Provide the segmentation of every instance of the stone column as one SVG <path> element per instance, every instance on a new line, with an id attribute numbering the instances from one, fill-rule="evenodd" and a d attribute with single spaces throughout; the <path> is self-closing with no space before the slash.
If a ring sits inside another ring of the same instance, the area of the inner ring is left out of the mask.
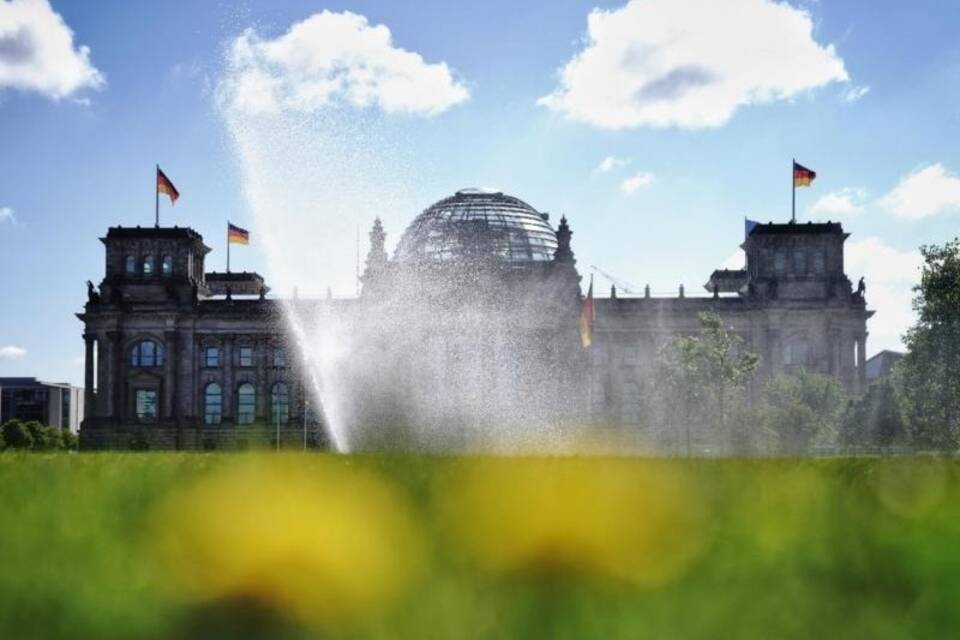
<path id="1" fill-rule="evenodd" d="M 176 407 L 177 389 L 177 365 L 179 352 L 178 345 L 178 334 L 173 330 L 164 332 L 165 352 L 165 363 L 163 389 L 163 408 L 162 417 L 167 420 L 176 419 L 177 415 Z"/>
<path id="2" fill-rule="evenodd" d="M 109 345 L 105 335 L 101 333 L 97 335 L 96 339 L 97 357 L 97 376 L 98 391 L 95 397 L 95 413 L 96 417 L 105 417 L 109 414 L 108 403 L 113 401 L 109 394 L 109 368 L 110 364 Z"/>
<path id="3" fill-rule="evenodd" d="M 256 374 L 255 388 L 257 388 L 256 421 L 265 423 L 272 418 L 267 410 L 270 401 L 269 390 L 269 378 L 267 365 L 269 353 L 269 339 L 262 339 L 258 337 L 253 340 L 254 354 L 254 362 Z"/>
<path id="4" fill-rule="evenodd" d="M 120 419 L 124 417 L 125 402 L 123 396 L 123 369 L 124 357 L 122 345 L 122 332 L 115 330 L 107 332 L 108 348 L 108 360 L 109 364 L 108 371 L 107 405 L 107 415 L 116 419 Z"/>
<path id="5" fill-rule="evenodd" d="M 234 423 L 234 390 L 233 357 L 234 337 L 231 333 L 223 336 L 223 394 L 222 398 L 223 404 L 223 416 L 224 422 Z"/>
<path id="6" fill-rule="evenodd" d="M 866 349 L 865 345 L 866 341 L 866 332 L 858 336 L 856 341 L 857 357 L 857 364 L 855 390 L 858 394 L 863 393 L 866 388 Z"/>
<path id="7" fill-rule="evenodd" d="M 94 356 L 95 340 L 93 336 L 88 334 L 84 334 L 85 348 L 84 407 L 83 419 L 89 418 L 94 412 Z"/>

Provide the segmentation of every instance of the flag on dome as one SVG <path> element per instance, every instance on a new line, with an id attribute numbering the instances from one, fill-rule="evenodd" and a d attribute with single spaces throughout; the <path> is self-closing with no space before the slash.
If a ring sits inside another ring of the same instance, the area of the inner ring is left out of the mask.
<path id="1" fill-rule="evenodd" d="M 793 164 L 793 171 L 794 187 L 808 187 L 816 177 L 816 172 L 801 165 L 794 161 Z"/>

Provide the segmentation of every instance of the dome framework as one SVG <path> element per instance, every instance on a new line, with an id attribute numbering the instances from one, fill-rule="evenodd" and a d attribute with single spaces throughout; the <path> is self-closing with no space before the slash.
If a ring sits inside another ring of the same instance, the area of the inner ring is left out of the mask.
<path id="1" fill-rule="evenodd" d="M 539 212 L 521 199 L 498 192 L 475 189 L 463 189 L 425 209 L 407 228 L 397 247 L 396 258 L 404 263 L 444 263 L 477 259 L 493 259 L 498 262 L 519 265 L 533 262 L 540 263 L 552 260 L 558 246 L 556 234 L 547 220 L 548 216 Z"/>

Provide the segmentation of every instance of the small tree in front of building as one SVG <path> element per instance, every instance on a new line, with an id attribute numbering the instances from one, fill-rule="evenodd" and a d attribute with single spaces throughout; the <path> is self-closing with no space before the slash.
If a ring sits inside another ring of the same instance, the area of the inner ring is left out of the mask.
<path id="1" fill-rule="evenodd" d="M 900 405 L 896 381 L 898 377 L 895 372 L 871 384 L 861 398 L 851 401 L 843 418 L 839 441 L 843 446 L 888 449 L 895 446 L 907 444 L 909 436 Z"/>
<path id="2" fill-rule="evenodd" d="M 777 434 L 781 452 L 792 454 L 809 453 L 816 444 L 829 444 L 835 440 L 849 398 L 843 387 L 835 377 L 802 370 L 777 376 L 768 382 L 764 390 L 765 422 L 769 429 Z"/>
<path id="3" fill-rule="evenodd" d="M 723 324 L 720 316 L 712 311 L 699 314 L 701 328 L 698 334 L 674 338 L 660 352 L 658 385 L 668 423 L 683 423 L 686 453 L 691 453 L 693 424 L 697 423 L 711 426 L 719 445 L 729 439 L 726 419 L 731 399 L 742 402 L 746 383 L 752 378 L 759 363 L 759 356 L 744 349 L 742 338 L 730 332 Z"/>

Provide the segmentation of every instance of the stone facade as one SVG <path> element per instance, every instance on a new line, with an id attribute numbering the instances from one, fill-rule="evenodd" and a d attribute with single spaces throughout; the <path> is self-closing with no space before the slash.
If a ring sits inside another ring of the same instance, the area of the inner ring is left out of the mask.
<path id="1" fill-rule="evenodd" d="M 82 448 L 157 448 L 180 449 L 239 447 L 273 441 L 279 425 L 282 442 L 323 442 L 318 418 L 312 416 L 297 361 L 289 355 L 278 301 L 266 299 L 264 286 L 255 298 L 234 298 L 227 284 L 224 297 L 213 297 L 204 273 L 204 259 L 209 250 L 195 231 L 182 228 L 111 228 L 103 241 L 106 247 L 106 274 L 98 289 L 88 284 L 88 302 L 79 317 L 84 322 L 86 414 L 81 431 Z M 263 285 L 257 274 L 233 274 L 234 280 Z M 206 393 L 216 398 L 215 389 L 219 389 L 219 411 L 213 413 Z M 252 403 L 244 397 L 244 412 L 240 411 L 240 391 L 249 391 L 253 387 Z"/>
<path id="2" fill-rule="evenodd" d="M 390 298 L 404 272 L 384 251 L 384 229 L 377 220 L 372 233 L 363 294 L 359 300 L 281 301 L 266 297 L 267 287 L 257 274 L 205 274 L 204 259 L 209 250 L 198 233 L 186 228 L 112 228 L 102 240 L 106 248 L 106 275 L 98 287 L 88 284 L 88 301 L 81 318 L 86 346 L 85 417 L 81 432 L 82 448 L 234 449 L 271 444 L 278 428 L 282 443 L 324 445 L 323 411 L 311 405 L 303 365 L 285 339 L 284 304 L 305 313 L 353 314 L 358 327 L 374 316 L 394 315 L 402 325 L 405 300 Z M 866 309 L 863 284 L 855 291 L 844 272 L 843 245 L 847 237 L 839 224 L 770 224 L 754 226 L 744 242 L 746 269 L 714 272 L 706 285 L 707 297 L 612 297 L 597 299 L 593 349 L 579 348 L 576 326 L 581 300 L 569 226 L 562 220 L 550 261 L 487 269 L 479 263 L 460 268 L 458 278 L 470 277 L 470 295 L 496 305 L 525 310 L 514 324 L 483 332 L 488 339 L 512 341 L 544 369 L 531 372 L 529 389 L 515 391 L 531 402 L 561 408 L 557 417 L 602 418 L 626 425 L 642 423 L 658 349 L 675 335 L 697 332 L 700 312 L 714 311 L 762 358 L 759 374 L 747 392 L 751 395 L 772 375 L 802 368 L 836 376 L 854 394 L 865 388 L 866 321 L 874 313 Z M 458 341 L 472 339 L 452 297 L 441 295 L 452 271 L 438 269 L 435 285 L 411 304 L 432 309 L 423 342 L 413 341 L 409 362 L 426 358 L 435 365 L 457 355 Z M 497 384 L 497 364 L 480 352 L 478 407 L 483 405 L 483 384 Z M 437 370 L 437 385 L 451 383 Z M 556 383 L 550 389 L 539 383 L 548 377 Z M 430 344 L 442 344 L 443 352 L 432 353 Z M 442 334 L 452 336 L 441 341 L 425 339 Z"/>

